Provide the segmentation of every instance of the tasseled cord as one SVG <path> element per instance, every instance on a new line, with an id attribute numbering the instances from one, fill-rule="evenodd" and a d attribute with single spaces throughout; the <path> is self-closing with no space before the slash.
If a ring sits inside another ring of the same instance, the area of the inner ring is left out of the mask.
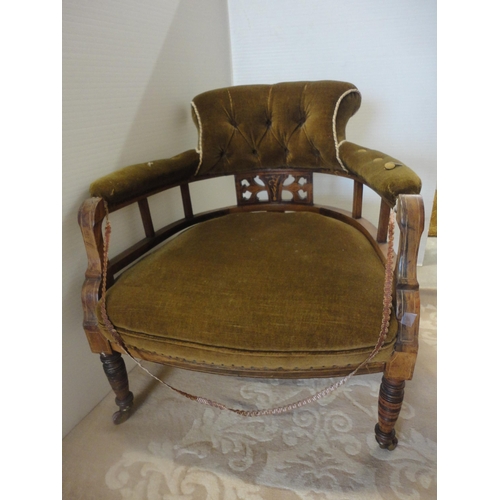
<path id="1" fill-rule="evenodd" d="M 117 343 L 130 358 L 143 370 L 160 383 L 179 394 L 201 404 L 229 411 L 243 416 L 254 417 L 268 415 L 275 415 L 289 412 L 322 399 L 343 385 L 362 368 L 376 356 L 384 344 L 388 332 L 392 305 L 392 277 L 394 256 L 393 252 L 394 238 L 394 211 L 390 211 L 388 242 L 388 250 L 385 268 L 384 291 L 382 318 L 380 333 L 376 345 L 367 358 L 345 377 L 308 398 L 283 406 L 259 410 L 246 410 L 231 408 L 212 400 L 184 392 L 168 384 L 154 375 L 135 358 L 130 353 L 122 338 L 109 319 L 106 309 L 106 291 L 108 256 L 111 228 L 107 205 L 105 202 L 106 222 L 104 242 L 102 284 L 101 313 L 105 326 Z"/>

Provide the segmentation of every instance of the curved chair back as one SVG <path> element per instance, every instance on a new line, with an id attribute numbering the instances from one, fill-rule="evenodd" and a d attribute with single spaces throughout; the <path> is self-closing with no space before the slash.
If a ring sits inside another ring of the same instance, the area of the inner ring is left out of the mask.
<path id="1" fill-rule="evenodd" d="M 193 99 L 192 112 L 199 134 L 198 152 L 200 157 L 196 175 L 222 175 L 281 168 L 296 168 L 329 172 L 347 172 L 339 158 L 339 145 L 345 138 L 345 130 L 348 120 L 360 107 L 361 97 L 357 88 L 349 83 L 333 81 L 317 81 L 313 82 L 290 82 L 271 85 L 246 85 L 214 90 L 203 93 Z"/>

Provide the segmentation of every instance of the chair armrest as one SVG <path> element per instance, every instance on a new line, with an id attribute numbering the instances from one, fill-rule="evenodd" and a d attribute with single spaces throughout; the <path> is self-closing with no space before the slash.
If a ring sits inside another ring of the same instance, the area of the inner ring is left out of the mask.
<path id="1" fill-rule="evenodd" d="M 82 203 L 78 215 L 78 221 L 82 234 L 88 260 L 88 264 L 82 289 L 81 296 L 83 308 L 83 326 L 92 352 L 97 353 L 105 353 L 110 354 L 113 352 L 109 342 L 100 332 L 95 311 L 100 295 L 100 291 L 102 275 L 103 245 L 102 224 L 105 217 L 105 208 L 102 199 L 98 198 L 88 198 Z"/>
<path id="2" fill-rule="evenodd" d="M 394 290 L 396 302 L 395 314 L 398 322 L 398 330 L 394 353 L 390 361 L 386 364 L 385 377 L 397 380 L 408 380 L 412 378 L 418 350 L 418 339 L 420 315 L 420 301 L 419 286 L 417 278 L 417 259 L 421 235 L 424 229 L 424 209 L 422 197 L 418 195 L 401 195 L 398 200 L 397 220 L 400 230 L 400 238 L 394 273 Z"/>
<path id="3" fill-rule="evenodd" d="M 419 194 L 421 189 L 421 180 L 411 169 L 398 160 L 384 153 L 374 150 L 368 149 L 347 141 L 345 141 L 339 145 L 339 153 L 340 159 L 344 166 L 353 174 L 358 177 L 391 205 L 394 206 L 399 195 L 402 194 Z"/>
<path id="4" fill-rule="evenodd" d="M 194 150 L 189 150 L 168 159 L 164 159 L 128 166 L 98 179 L 90 185 L 90 196 L 102 198 L 112 205 L 117 205 L 166 188 L 189 180 L 195 172 L 199 163 L 199 154 Z"/>

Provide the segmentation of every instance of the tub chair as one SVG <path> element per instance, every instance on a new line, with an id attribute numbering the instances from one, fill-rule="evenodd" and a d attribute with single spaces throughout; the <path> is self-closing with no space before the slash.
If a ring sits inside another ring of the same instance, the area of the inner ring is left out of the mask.
<path id="1" fill-rule="evenodd" d="M 119 408 L 112 420 L 118 424 L 130 416 L 133 400 L 122 355 L 195 371 L 236 376 L 274 378 L 342 377 L 338 383 L 308 399 L 278 408 L 231 408 L 244 417 L 293 410 L 323 397 L 354 375 L 382 372 L 375 437 L 382 448 L 393 449 L 397 443 L 394 427 L 402 405 L 405 382 L 412 378 L 418 350 L 419 290 L 416 276 L 417 254 L 424 221 L 420 179 L 403 161 L 346 140 L 346 124 L 359 108 L 362 96 L 354 85 L 336 80 L 237 86 L 207 91 L 192 99 L 191 108 L 199 139 L 194 148 L 167 159 L 156 159 L 123 168 L 92 182 L 89 197 L 80 208 L 79 221 L 88 258 L 82 297 L 84 317 L 83 326 L 92 352 L 99 354 Z M 193 210 L 191 185 L 219 176 L 233 177 L 236 205 L 198 213 Z M 114 254 L 107 215 L 133 205 L 139 209 L 145 235 L 127 249 Z M 321 173 L 352 180 L 352 211 L 314 204 L 313 184 Z M 165 190 L 177 190 L 183 217 L 161 228 L 155 225 L 147 199 Z M 377 227 L 361 217 L 365 185 L 380 196 L 380 212 Z M 227 409 L 223 404 L 174 390 L 198 402 Z M 390 249 L 394 224 L 399 236 L 397 248 Z"/>

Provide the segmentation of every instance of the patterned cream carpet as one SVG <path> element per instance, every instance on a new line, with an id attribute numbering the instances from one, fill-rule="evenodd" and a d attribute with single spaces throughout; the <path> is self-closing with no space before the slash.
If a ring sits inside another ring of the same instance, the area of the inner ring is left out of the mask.
<path id="1" fill-rule="evenodd" d="M 242 417 L 200 405 L 183 398 L 153 380 L 138 367 L 130 375 L 131 389 L 136 397 L 136 410 L 129 420 L 120 426 L 113 426 L 110 415 L 115 411 L 114 396 L 110 393 L 63 441 L 63 498 L 69 500 L 145 499 L 150 500 L 233 500 L 436 499 L 436 373 L 437 315 L 436 290 L 423 290 L 419 357 L 413 380 L 406 383 L 405 401 L 397 426 L 399 445 L 393 452 L 380 449 L 375 441 L 373 429 L 377 419 L 377 400 L 381 374 L 357 376 L 340 389 L 320 402 L 289 414 L 255 418 Z M 199 374 L 148 364 L 154 373 L 179 388 L 237 406 L 241 402 L 250 407 L 268 407 L 304 397 L 330 384 L 331 378 L 302 381 L 270 381 Z"/>

